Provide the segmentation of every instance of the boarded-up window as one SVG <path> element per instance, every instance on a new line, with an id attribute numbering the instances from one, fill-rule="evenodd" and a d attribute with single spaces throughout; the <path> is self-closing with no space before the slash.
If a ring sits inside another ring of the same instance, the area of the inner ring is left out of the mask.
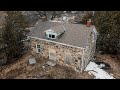
<path id="1" fill-rule="evenodd" d="M 65 57 L 65 64 L 71 64 L 71 58 L 72 60 L 71 53 L 67 52 L 66 52 Z"/>
<path id="2" fill-rule="evenodd" d="M 49 49 L 49 59 L 55 61 L 56 61 L 56 51 L 53 49 Z"/>

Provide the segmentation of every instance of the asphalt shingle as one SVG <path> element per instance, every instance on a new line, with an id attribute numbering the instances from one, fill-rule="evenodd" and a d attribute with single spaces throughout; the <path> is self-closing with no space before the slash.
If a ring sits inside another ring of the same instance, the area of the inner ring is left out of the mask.
<path id="1" fill-rule="evenodd" d="M 51 28 L 51 29 L 55 29 L 53 30 L 57 32 L 59 31 L 63 31 L 64 27 L 63 29 L 63 24 L 66 30 L 64 34 L 59 38 L 55 40 L 52 41 L 54 41 L 67 44 L 76 46 L 81 47 L 86 47 L 88 40 L 89 36 L 90 38 L 90 33 L 94 31 L 93 30 L 94 26 L 92 24 L 90 27 L 86 27 L 86 25 L 80 24 L 73 24 L 69 23 L 57 22 L 44 21 L 44 22 L 39 21 L 35 26 L 36 27 L 32 30 L 31 31 L 28 35 L 29 36 L 35 37 L 39 38 L 46 39 L 44 32 L 45 31 Z"/>

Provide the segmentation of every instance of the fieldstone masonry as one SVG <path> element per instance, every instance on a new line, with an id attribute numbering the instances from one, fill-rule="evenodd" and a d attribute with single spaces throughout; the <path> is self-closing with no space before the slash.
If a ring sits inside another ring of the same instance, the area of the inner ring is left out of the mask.
<path id="1" fill-rule="evenodd" d="M 71 67 L 76 70 L 80 70 L 81 71 L 82 58 L 83 52 L 83 48 L 69 46 L 62 44 L 57 43 L 46 40 L 39 39 L 33 38 L 31 38 L 31 53 L 36 57 L 43 57 L 48 59 L 49 61 L 50 57 L 53 58 L 56 63 L 65 66 L 63 65 L 70 67 Z M 36 48 L 36 44 L 39 44 L 41 48 L 41 52 L 39 53 L 37 53 Z"/>

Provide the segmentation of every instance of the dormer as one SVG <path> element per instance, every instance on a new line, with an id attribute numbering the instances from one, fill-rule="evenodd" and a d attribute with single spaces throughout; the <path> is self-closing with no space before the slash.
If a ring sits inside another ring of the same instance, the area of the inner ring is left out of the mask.
<path id="1" fill-rule="evenodd" d="M 52 28 L 45 31 L 46 38 L 51 39 L 58 39 L 60 36 L 61 38 L 61 36 L 66 30 L 64 26 L 59 26 L 55 27 L 52 27 Z"/>
<path id="2" fill-rule="evenodd" d="M 51 39 L 56 39 L 57 35 L 58 34 L 54 32 L 54 31 L 50 29 L 45 31 L 46 37 L 46 38 Z"/>

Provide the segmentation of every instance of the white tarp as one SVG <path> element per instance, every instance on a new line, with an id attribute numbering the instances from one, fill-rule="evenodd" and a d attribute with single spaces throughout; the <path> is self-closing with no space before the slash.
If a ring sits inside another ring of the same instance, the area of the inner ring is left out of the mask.
<path id="1" fill-rule="evenodd" d="M 112 75 L 111 73 L 111 75 L 107 73 L 107 72 L 102 69 L 100 69 L 100 68 L 96 63 L 92 62 L 90 62 L 87 66 L 85 70 L 86 72 L 87 70 L 90 75 L 93 74 L 95 77 L 95 79 L 115 79 Z"/>

